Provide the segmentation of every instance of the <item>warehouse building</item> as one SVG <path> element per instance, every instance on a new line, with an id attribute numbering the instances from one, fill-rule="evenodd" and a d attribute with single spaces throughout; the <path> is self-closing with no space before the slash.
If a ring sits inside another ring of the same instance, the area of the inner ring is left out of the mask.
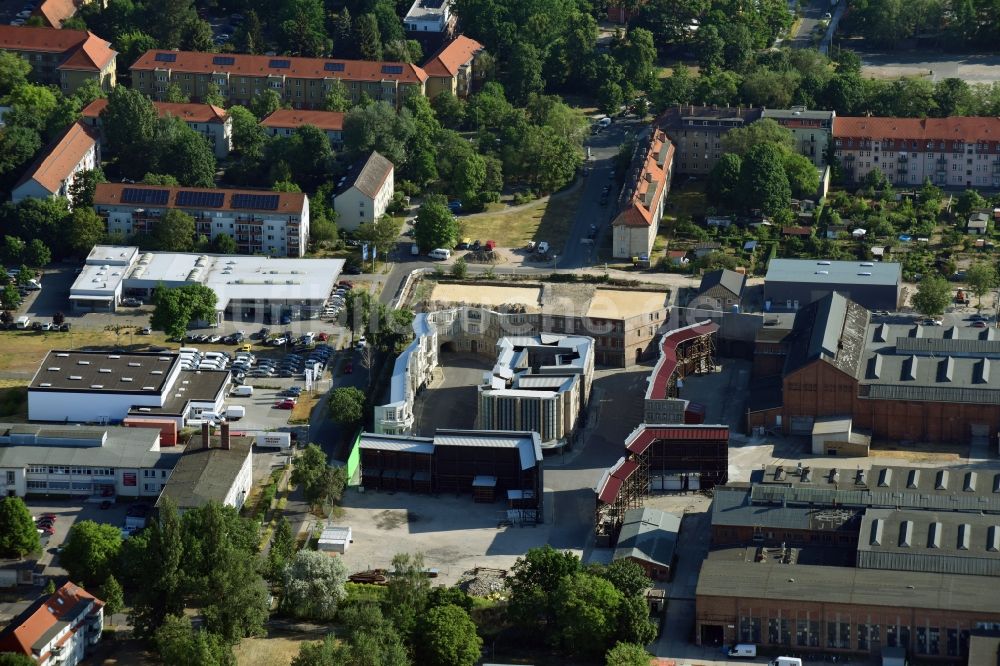
<path id="1" fill-rule="evenodd" d="M 629 509 L 624 516 L 623 524 L 614 553 L 614 560 L 627 559 L 639 565 L 652 580 L 669 580 L 675 564 L 677 542 L 681 524 L 681 519 L 675 515 L 649 508 Z"/>
<path id="2" fill-rule="evenodd" d="M 367 490 L 405 491 L 429 493 L 471 493 L 477 502 L 493 503 L 498 500 L 505 501 L 510 511 L 518 512 L 517 522 L 542 522 L 543 458 L 539 434 L 532 432 L 518 432 L 440 429 L 430 438 L 362 433 L 359 443 L 362 486 Z"/>
<path id="3" fill-rule="evenodd" d="M 187 371 L 181 369 L 179 354 L 171 352 L 109 352 L 72 350 L 51 350 L 46 356 L 28 387 L 28 416 L 31 421 L 63 423 L 120 423 L 127 418 L 134 423 L 145 420 L 173 422 L 179 431 L 188 418 L 198 418 L 203 411 L 220 413 L 231 382 L 230 372 L 224 371 Z"/>
<path id="4" fill-rule="evenodd" d="M 786 433 L 814 436 L 814 453 L 864 455 L 870 440 L 941 442 L 966 442 L 995 436 L 1000 429 L 1000 374 L 991 371 L 991 363 L 1000 357 L 1000 336 L 994 328 L 924 326 L 917 323 L 872 323 L 868 310 L 838 294 L 832 294 L 798 311 L 791 333 L 785 339 L 786 351 L 779 404 L 751 415 L 749 427 L 779 428 Z"/>
<path id="5" fill-rule="evenodd" d="M 161 505 L 165 498 L 169 498 L 181 513 L 189 509 L 200 508 L 211 501 L 240 510 L 249 494 L 253 482 L 252 455 L 253 438 L 231 435 L 229 422 L 222 422 L 217 437 L 209 423 L 202 423 L 200 437 L 193 437 L 184 453 L 178 461 L 157 502 L 157 506 Z"/>
<path id="6" fill-rule="evenodd" d="M 772 259 L 769 263 L 764 285 L 765 311 L 796 311 L 831 293 L 838 293 L 870 310 L 882 310 L 895 311 L 900 300 L 900 289 L 902 280 L 901 265 L 896 263 L 785 259 Z"/>
<path id="7" fill-rule="evenodd" d="M 197 282 L 213 290 L 216 295 L 216 321 L 207 323 L 220 323 L 226 317 L 237 321 L 276 322 L 286 315 L 294 320 L 318 318 L 335 287 L 344 265 L 342 259 L 304 259 L 166 252 L 140 252 L 135 246 L 95 246 L 89 254 L 82 269 L 70 289 L 69 300 L 76 311 L 116 311 L 125 295 L 149 299 L 157 286 L 178 287 Z"/>
<path id="8" fill-rule="evenodd" d="M 37 425 L 33 424 L 5 424 L 0 430 L 0 479 L 4 484 L 0 490 L 5 495 L 23 497 L 28 494 L 79 496 L 158 497 L 180 455 L 170 450 L 161 450 L 159 432 L 154 429 L 138 429 L 110 426 Z"/>
<path id="9" fill-rule="evenodd" d="M 774 649 L 879 654 L 884 647 L 905 649 L 911 658 L 954 661 L 968 656 L 971 633 L 1000 621 L 993 584 L 1000 571 L 1000 468 L 932 468 L 880 466 L 869 468 L 814 468 L 800 464 L 796 467 L 770 466 L 753 474 L 751 483 L 716 487 L 712 508 L 712 549 L 702 566 L 696 594 L 696 641 L 703 645 L 753 643 Z"/>

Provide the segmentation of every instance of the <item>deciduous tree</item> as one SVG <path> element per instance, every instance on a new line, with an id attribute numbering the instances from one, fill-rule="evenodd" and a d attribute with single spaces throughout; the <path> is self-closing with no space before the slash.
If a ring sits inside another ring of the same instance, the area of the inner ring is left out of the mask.
<path id="1" fill-rule="evenodd" d="M 0 557 L 19 558 L 36 551 L 40 548 L 40 539 L 30 512 L 22 500 L 17 497 L 4 497 L 0 502 Z"/>
<path id="2" fill-rule="evenodd" d="M 168 287 L 161 285 L 154 289 L 152 301 L 155 308 L 150 320 L 152 329 L 163 331 L 170 337 L 183 337 L 191 321 L 215 321 L 217 295 L 213 290 L 199 283 L 193 283 L 179 287 Z"/>
<path id="3" fill-rule="evenodd" d="M 189 617 L 182 615 L 170 615 L 155 634 L 154 641 L 161 658 L 165 664 L 198 664 L 202 666 L 234 666 L 236 661 L 231 649 L 220 636 L 204 630 L 193 630 Z"/>
<path id="4" fill-rule="evenodd" d="M 346 386 L 338 388 L 331 392 L 329 403 L 331 418 L 334 422 L 349 427 L 354 426 L 362 421 L 365 401 L 365 395 L 358 387 Z"/>
<path id="5" fill-rule="evenodd" d="M 457 606 L 449 604 L 432 608 L 421 616 L 416 635 L 418 639 L 416 650 L 421 664 L 432 666 L 472 666 L 479 661 L 481 654 L 482 640 L 477 634 L 476 627 L 466 610 Z"/>
<path id="6" fill-rule="evenodd" d="M 912 306 L 920 313 L 929 316 L 937 316 L 944 312 L 951 300 L 951 288 L 943 276 L 932 274 L 927 274 L 921 280 L 917 287 L 917 291 L 912 298 Z"/>
<path id="7" fill-rule="evenodd" d="M 965 278 L 970 290 L 978 298 L 977 309 L 982 308 L 982 297 L 997 287 L 1000 281 L 995 265 L 985 262 L 976 262 L 967 269 Z"/>
<path id="8" fill-rule="evenodd" d="M 121 548 L 122 540 L 120 530 L 114 525 L 85 520 L 75 523 L 70 530 L 60 557 L 60 564 L 69 572 L 71 579 L 89 588 L 95 588 L 105 582 L 111 574 Z"/>
<path id="9" fill-rule="evenodd" d="M 605 654 L 605 662 L 606 666 L 648 666 L 652 657 L 646 650 L 644 646 L 639 644 L 623 642 L 619 642 Z"/>
<path id="10" fill-rule="evenodd" d="M 458 234 L 459 229 L 457 221 L 440 196 L 434 197 L 428 196 L 420 207 L 414 227 L 414 238 L 419 248 L 425 252 L 437 248 L 444 248 L 449 249 L 454 247 Z"/>
<path id="11" fill-rule="evenodd" d="M 320 620 L 328 620 L 334 617 L 339 605 L 347 596 L 345 585 L 347 578 L 347 571 L 341 559 L 331 557 L 325 553 L 304 550 L 298 552 L 285 569 L 284 578 L 285 595 L 282 602 L 288 611 L 299 617 Z"/>

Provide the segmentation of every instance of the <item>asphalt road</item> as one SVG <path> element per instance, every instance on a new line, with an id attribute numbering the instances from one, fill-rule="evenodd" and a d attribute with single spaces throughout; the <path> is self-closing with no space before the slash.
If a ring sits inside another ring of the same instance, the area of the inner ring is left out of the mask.
<path id="1" fill-rule="evenodd" d="M 610 127 L 598 134 L 590 136 L 584 146 L 590 149 L 591 158 L 584 163 L 590 170 L 590 174 L 584 177 L 583 188 L 576 213 L 566 243 L 557 259 L 557 268 L 568 269 L 593 265 L 601 245 L 610 235 L 611 224 L 617 209 L 616 202 L 621 192 L 621 174 L 614 174 L 615 161 L 620 145 L 636 132 L 647 125 L 634 118 L 619 118 Z M 603 190 L 607 185 L 611 187 L 607 205 L 601 206 L 600 201 Z M 596 228 L 598 235 L 593 241 L 589 238 L 592 228 Z"/>
<path id="2" fill-rule="evenodd" d="M 802 17 L 794 34 L 787 40 L 792 48 L 812 48 L 812 36 L 813 32 L 822 20 L 825 14 L 832 12 L 832 8 L 830 4 L 829 0 L 814 0 L 802 11 Z"/>

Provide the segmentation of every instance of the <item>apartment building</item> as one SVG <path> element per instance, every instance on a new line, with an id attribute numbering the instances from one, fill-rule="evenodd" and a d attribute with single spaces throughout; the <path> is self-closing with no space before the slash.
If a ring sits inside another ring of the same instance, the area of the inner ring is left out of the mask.
<path id="1" fill-rule="evenodd" d="M 16 53 L 32 64 L 32 77 L 40 83 L 57 85 L 66 94 L 71 94 L 86 80 L 96 80 L 104 90 L 109 90 L 116 84 L 116 52 L 110 48 L 110 43 L 103 40 L 88 31 L 70 30 L 43 27 L 13 26 L 0 26 L 0 50 Z"/>
<path id="2" fill-rule="evenodd" d="M 348 174 L 342 178 L 334 193 L 333 204 L 338 216 L 338 227 L 347 230 L 356 230 L 361 224 L 373 222 L 383 216 L 391 202 L 394 189 L 394 164 L 374 150 L 369 156 L 359 163 L 352 166 Z"/>
<path id="3" fill-rule="evenodd" d="M 662 130 L 655 130 L 650 137 L 637 147 L 622 195 L 623 206 L 612 223 L 613 237 L 613 257 L 626 259 L 651 254 L 673 172 L 674 148 Z"/>
<path id="4" fill-rule="evenodd" d="M 227 157 L 232 149 L 232 120 L 225 110 L 213 105 L 206 104 L 153 102 L 154 107 L 160 117 L 173 116 L 181 119 L 191 128 L 206 139 L 219 159 Z M 97 99 L 81 111 L 81 121 L 103 133 L 103 123 L 101 115 L 108 103 L 108 99 Z"/>
<path id="5" fill-rule="evenodd" d="M 43 666 L 75 666 L 83 661 L 88 650 L 100 641 L 103 629 L 103 614 L 104 602 L 71 582 L 66 582 L 51 595 L 47 595 L 37 600 L 9 624 L 0 635 L 0 652 L 10 652 L 23 655 Z"/>
<path id="6" fill-rule="evenodd" d="M 675 146 L 675 168 L 677 173 L 692 175 L 708 175 L 723 153 L 721 139 L 724 134 L 733 129 L 744 127 L 761 118 L 762 110 L 748 107 L 678 106 L 666 110 L 656 122 L 657 126 L 664 131 Z"/>
<path id="7" fill-rule="evenodd" d="M 879 168 L 893 185 L 910 187 L 919 186 L 927 179 L 939 187 L 972 188 L 1000 188 L 1000 118 L 987 117 L 910 118 L 869 117 L 837 117 L 832 125 L 835 154 L 843 170 L 845 181 L 860 183 L 874 169 Z"/>
<path id="8" fill-rule="evenodd" d="M 475 67 L 475 60 L 484 49 L 483 45 L 473 39 L 460 35 L 437 52 L 424 64 L 423 68 L 427 75 L 426 94 L 432 98 L 447 91 L 458 97 L 467 97 L 471 89 L 473 81 L 476 76 Z"/>
<path id="9" fill-rule="evenodd" d="M 260 124 L 270 136 L 290 136 L 300 127 L 307 125 L 313 126 L 324 132 L 330 141 L 332 148 L 339 149 L 343 144 L 343 123 L 345 114 L 341 112 L 336 112 L 312 110 L 279 109 L 262 120 Z"/>
<path id="10" fill-rule="evenodd" d="M 163 99 L 170 84 L 176 84 L 189 99 L 200 100 L 206 96 L 209 84 L 214 84 L 229 104 L 247 105 L 256 96 L 267 90 L 272 90 L 280 94 L 284 102 L 295 108 L 321 108 L 335 80 L 345 83 L 353 104 L 359 102 L 363 93 L 373 100 L 386 101 L 398 109 L 409 92 L 424 94 L 427 75 L 421 67 L 407 63 L 340 60 L 283 56 L 279 57 L 239 54 L 219 54 L 185 51 L 151 50 L 142 55 L 131 67 L 132 86 L 155 99 Z"/>
<path id="11" fill-rule="evenodd" d="M 102 183 L 97 186 L 94 197 L 94 209 L 106 220 L 108 233 L 119 233 L 126 237 L 151 232 L 167 209 L 179 209 L 195 218 L 197 235 L 213 239 L 221 235 L 228 235 L 236 241 L 238 251 L 243 254 L 265 254 L 275 257 L 303 257 L 309 238 L 309 198 L 302 193 L 200 188 L 149 186 L 115 183 Z"/>
<path id="12" fill-rule="evenodd" d="M 100 142 L 97 133 L 77 121 L 72 125 L 45 150 L 28 169 L 12 190 L 12 201 L 16 203 L 28 197 L 43 198 L 60 196 L 66 197 L 76 177 L 82 171 L 95 169 L 101 162 Z"/>
<path id="13" fill-rule="evenodd" d="M 760 119 L 770 118 L 793 133 L 795 151 L 810 159 L 816 167 L 824 167 L 827 163 L 827 154 L 833 127 L 833 122 L 836 116 L 836 111 L 810 110 L 801 106 L 796 106 L 789 109 L 764 109 Z"/>

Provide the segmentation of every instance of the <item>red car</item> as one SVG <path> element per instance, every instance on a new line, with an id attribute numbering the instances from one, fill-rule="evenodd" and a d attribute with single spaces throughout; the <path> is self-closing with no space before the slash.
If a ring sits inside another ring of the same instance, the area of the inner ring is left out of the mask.
<path id="1" fill-rule="evenodd" d="M 316 340 L 319 341 L 324 342 L 328 340 L 329 338 L 328 334 L 325 333 L 325 332 L 321 332 L 316 336 Z"/>
<path id="2" fill-rule="evenodd" d="M 291 398 L 286 398 L 282 400 L 275 403 L 273 407 L 280 409 L 285 409 L 289 410 L 293 409 L 296 404 L 295 399 Z"/>
<path id="3" fill-rule="evenodd" d="M 44 513 L 46 514 L 42 514 L 38 517 L 43 518 L 49 518 L 53 520 L 57 519 L 57 515 L 53 513 Z"/>
<path id="4" fill-rule="evenodd" d="M 980 321 L 976 321 L 971 324 L 971 327 L 978 328 L 986 328 L 987 326 L 986 322 Z"/>

